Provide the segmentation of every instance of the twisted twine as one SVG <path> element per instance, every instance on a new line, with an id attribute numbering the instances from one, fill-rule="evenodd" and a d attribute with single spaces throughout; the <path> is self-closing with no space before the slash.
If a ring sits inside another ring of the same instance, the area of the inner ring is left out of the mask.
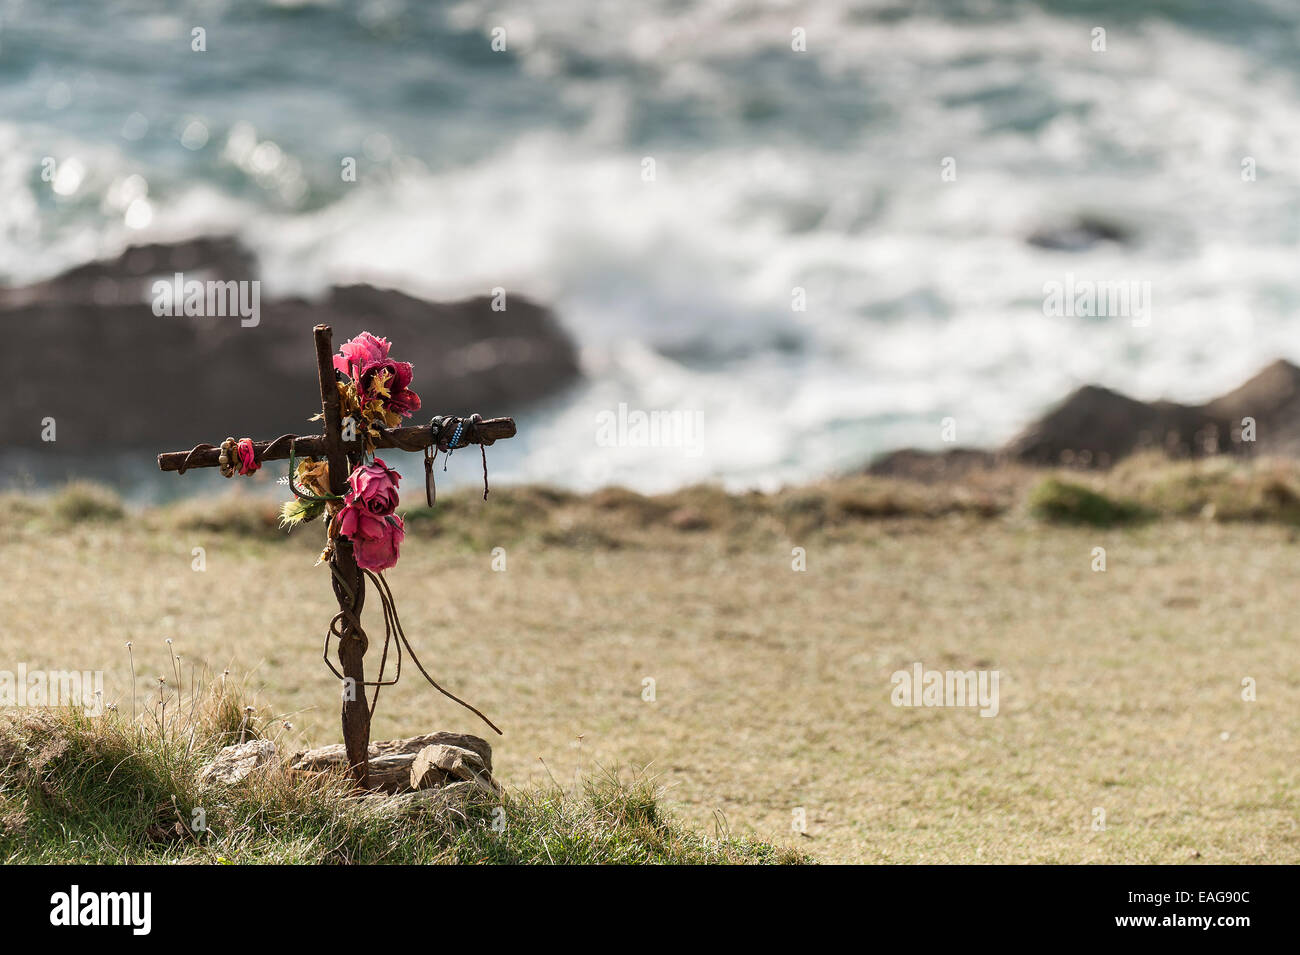
<path id="1" fill-rule="evenodd" d="M 330 659 L 330 640 L 359 639 L 362 643 L 362 656 L 370 645 L 360 619 L 365 597 L 365 579 L 369 578 L 379 593 L 384 616 L 385 636 L 377 680 L 361 683 L 375 689 L 369 709 L 372 718 L 382 687 L 395 685 L 400 678 L 404 653 L 408 654 L 427 682 L 440 693 L 473 713 L 499 735 L 503 732 L 480 710 L 441 686 L 425 669 L 404 632 L 391 590 L 384 576 L 360 567 L 353 581 L 346 580 L 335 561 L 331 559 L 332 584 L 340 609 L 331 620 L 324 639 L 323 658 L 331 672 L 342 681 L 347 680 Z M 375 428 L 392 446 L 405 451 L 425 451 L 426 501 L 431 508 L 436 502 L 436 487 L 433 480 L 433 464 L 439 451 L 448 456 L 456 449 L 475 443 L 480 445 L 484 482 L 484 501 L 489 492 L 485 447 L 495 440 L 481 432 L 482 415 L 475 413 L 468 418 L 436 416 L 430 423 L 430 444 L 420 445 L 399 438 L 396 433 L 380 425 Z M 270 442 L 259 457 L 268 458 L 288 447 L 290 463 L 290 487 L 297 498 L 323 503 L 342 499 L 336 496 L 317 496 L 300 489 L 294 480 L 296 460 L 294 444 L 300 436 L 285 433 Z M 216 445 L 198 444 L 187 453 L 176 473 L 182 474 L 190 467 L 195 456 L 206 451 L 218 450 Z M 396 650 L 396 672 L 391 680 L 384 680 L 390 645 Z"/>
<path id="2" fill-rule="evenodd" d="M 284 434 L 273 440 L 262 453 L 260 457 L 263 460 L 275 453 L 279 452 L 287 444 L 292 450 L 292 444 L 300 436 L 292 434 Z M 191 466 L 195 455 L 208 451 L 219 450 L 220 446 L 203 443 L 195 446 L 187 453 L 185 459 L 177 469 L 177 474 L 183 474 Z"/>
<path id="3" fill-rule="evenodd" d="M 484 482 L 484 500 L 488 499 L 489 489 L 485 447 L 496 441 L 481 431 L 480 426 L 484 420 L 480 414 L 476 413 L 466 418 L 455 416 L 436 416 L 429 424 L 431 443 L 420 444 L 400 438 L 395 432 L 380 424 L 373 426 L 380 435 L 386 437 L 393 447 L 410 452 L 423 451 L 425 455 L 426 499 L 428 506 L 434 506 L 436 499 L 436 487 L 433 480 L 433 465 L 439 450 L 448 456 L 455 450 L 476 442 L 480 447 Z M 258 457 L 259 461 L 274 457 L 287 446 L 289 450 L 291 477 L 294 469 L 294 444 L 301 436 L 293 434 L 283 434 L 270 442 Z M 177 474 L 183 474 L 191 467 L 195 456 L 205 452 L 219 450 L 220 446 L 202 443 L 194 446 L 177 469 Z M 327 500 L 333 498 L 320 498 L 302 493 L 294 487 L 291 479 L 291 488 L 298 497 L 305 500 Z M 458 427 L 460 437 L 452 443 Z"/>
<path id="4" fill-rule="evenodd" d="M 363 681 L 362 686 L 375 687 L 369 710 L 373 718 L 381 687 L 396 685 L 400 678 L 404 649 L 427 682 L 440 693 L 475 714 L 500 736 L 504 734 L 487 716 L 471 704 L 450 692 L 434 680 L 422 664 L 404 632 L 390 587 L 382 574 L 359 568 L 355 586 L 347 581 L 332 560 L 333 584 L 340 608 L 331 620 L 324 642 L 323 658 L 331 671 L 341 680 L 347 679 L 334 665 L 329 654 L 331 638 L 362 640 L 362 655 L 368 647 L 368 639 L 360 622 L 361 608 L 364 602 L 364 578 L 369 578 L 379 593 L 384 617 L 385 637 L 377 681 Z M 390 644 L 395 647 L 397 659 L 396 673 L 390 681 L 384 679 Z"/>
<path id="5" fill-rule="evenodd" d="M 394 446 L 407 451 L 423 451 L 427 505 L 432 508 L 436 502 L 436 486 L 433 475 L 437 453 L 441 450 L 447 458 L 456 449 L 476 443 L 480 446 L 484 485 L 483 499 L 487 500 L 489 493 L 488 477 L 485 447 L 495 443 L 495 439 L 483 433 L 480 426 L 485 420 L 476 412 L 467 418 L 456 416 L 434 416 L 429 425 L 430 441 L 422 446 L 403 441 L 382 426 L 376 426 L 379 433 L 387 436 Z"/>

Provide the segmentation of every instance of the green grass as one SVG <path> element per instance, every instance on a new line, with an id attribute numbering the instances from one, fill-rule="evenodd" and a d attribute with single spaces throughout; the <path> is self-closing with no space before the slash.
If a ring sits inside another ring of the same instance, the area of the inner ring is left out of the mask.
<path id="1" fill-rule="evenodd" d="M 1041 482 L 1031 492 L 1028 503 L 1031 514 L 1040 519 L 1052 523 L 1084 525 L 1096 527 L 1109 527 L 1136 523 L 1152 516 L 1148 510 L 1133 502 L 1111 496 L 1078 483 L 1050 476 Z"/>
<path id="2" fill-rule="evenodd" d="M 1171 462 L 1150 453 L 1123 462 L 1106 478 L 1109 485 L 1123 488 L 1138 501 L 1165 516 L 1201 517 L 1221 522 L 1265 522 L 1291 525 L 1300 524 L 1300 466 L 1295 462 L 1272 459 L 1241 461 L 1225 457 Z"/>
<path id="3" fill-rule="evenodd" d="M 1130 457 L 1106 473 L 1069 472 L 1053 474 L 1040 480 L 1029 492 L 1027 502 L 1031 515 L 1050 523 L 1105 527 L 1129 525 L 1159 519 L 1195 517 L 1222 523 L 1246 522 L 1300 525 L 1300 463 L 1276 459 L 1244 460 L 1224 456 L 1194 460 L 1170 460 L 1155 452 Z"/>
<path id="4" fill-rule="evenodd" d="M 210 863 L 257 864 L 414 864 L 447 863 L 530 864 L 706 864 L 806 862 L 793 851 L 743 839 L 713 838 L 686 830 L 663 812 L 654 782 L 640 775 L 624 781 L 614 772 L 587 779 L 579 793 L 537 788 L 493 797 L 484 794 L 424 792 L 418 800 L 355 794 L 344 778 L 295 778 L 277 770 L 256 774 L 230 787 L 201 787 L 198 770 L 223 745 L 273 724 L 266 713 L 251 716 L 238 698 L 221 695 L 180 716 L 134 723 L 112 712 L 94 719 L 75 710 L 43 711 L 8 720 L 0 728 L 0 860 L 6 864 Z M 201 811 L 207 827 L 195 826 L 196 810 Z"/>

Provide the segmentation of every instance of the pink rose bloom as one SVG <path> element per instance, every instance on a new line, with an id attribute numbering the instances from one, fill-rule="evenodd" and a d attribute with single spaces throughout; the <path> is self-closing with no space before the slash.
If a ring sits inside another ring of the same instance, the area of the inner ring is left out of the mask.
<path id="1" fill-rule="evenodd" d="M 344 497 L 344 506 L 339 515 L 339 533 L 352 542 L 355 559 L 359 567 L 379 571 L 394 566 L 398 558 L 399 546 L 405 535 L 404 522 L 393 512 L 398 503 L 398 484 L 401 476 L 376 457 L 373 463 L 356 467 L 348 477 L 349 488 Z"/>
<path id="2" fill-rule="evenodd" d="M 355 542 L 370 537 L 378 537 L 383 535 L 383 517 L 371 514 L 363 508 L 350 503 L 340 511 L 339 520 L 339 533 Z"/>
<path id="3" fill-rule="evenodd" d="M 382 459 L 375 458 L 372 464 L 356 467 L 347 479 L 350 489 L 345 495 L 345 505 L 360 508 L 372 515 L 380 517 L 393 513 L 399 501 L 397 486 L 400 481 L 400 474 L 386 466 Z"/>
<path id="4" fill-rule="evenodd" d="M 405 535 L 404 523 L 399 515 L 391 514 L 382 517 L 368 516 L 357 523 L 365 527 L 370 536 L 351 537 L 355 559 L 358 567 L 380 572 L 394 566 L 399 558 L 399 547 Z M 344 509 L 344 514 L 358 509 L 350 507 Z"/>
<path id="5" fill-rule="evenodd" d="M 408 389 L 406 389 L 394 395 L 387 403 L 387 407 L 398 413 L 403 417 L 411 417 L 413 413 L 421 407 L 421 400 L 418 394 Z"/>
<path id="6" fill-rule="evenodd" d="M 411 417 L 421 406 L 419 395 L 408 389 L 414 375 L 411 363 L 392 360 L 388 356 L 391 344 L 387 339 L 377 337 L 366 331 L 341 345 L 339 354 L 334 356 L 333 363 L 336 370 L 351 377 L 358 384 L 358 395 L 363 405 L 376 397 L 383 402 L 386 408 L 404 417 Z M 375 378 L 387 372 L 385 386 L 388 396 L 381 395 L 374 387 Z"/>
<path id="7" fill-rule="evenodd" d="M 410 362 L 399 362 L 385 357 L 368 363 L 361 367 L 360 390 L 363 402 L 377 397 L 384 402 L 387 408 L 408 418 L 421 407 L 421 401 L 418 394 L 408 389 L 413 377 L 413 368 Z M 385 387 L 388 393 L 386 398 L 372 387 L 376 376 L 382 376 L 386 373 Z"/>
<path id="8" fill-rule="evenodd" d="M 334 356 L 333 362 L 335 369 L 355 379 L 360 374 L 353 374 L 353 365 L 362 370 L 368 364 L 382 360 L 387 357 L 391 344 L 387 339 L 379 338 L 368 332 L 362 333 L 340 346 L 340 354 Z"/>

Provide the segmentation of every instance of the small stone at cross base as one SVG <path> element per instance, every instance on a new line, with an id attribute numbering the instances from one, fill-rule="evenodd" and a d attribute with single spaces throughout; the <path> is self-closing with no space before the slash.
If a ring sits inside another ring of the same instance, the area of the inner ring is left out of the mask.
<path id="1" fill-rule="evenodd" d="M 226 747 L 219 751 L 214 760 L 201 770 L 198 779 L 201 785 L 232 785 L 240 782 L 257 770 L 269 767 L 276 762 L 277 750 L 273 741 L 257 739 Z"/>
<path id="2" fill-rule="evenodd" d="M 499 794 L 501 789 L 492 776 L 491 745 L 485 740 L 473 735 L 439 732 L 410 738 L 370 743 L 369 751 L 369 789 L 389 794 L 409 793 L 416 790 L 447 787 L 463 782 L 471 782 L 486 793 Z M 289 772 L 296 773 L 346 772 L 348 764 L 344 744 L 334 744 L 316 749 L 297 753 L 288 762 Z"/>

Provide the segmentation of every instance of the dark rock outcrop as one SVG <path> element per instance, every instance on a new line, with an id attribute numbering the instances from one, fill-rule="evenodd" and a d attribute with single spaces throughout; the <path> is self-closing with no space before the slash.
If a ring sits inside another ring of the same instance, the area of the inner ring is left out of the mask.
<path id="1" fill-rule="evenodd" d="M 1059 405 L 1019 434 L 1004 449 L 1007 456 L 1028 464 L 1043 465 L 1069 464 L 1105 467 L 1141 448 L 1163 447 L 1172 454 L 1186 456 L 1212 434 L 1213 422 L 1199 409 L 1164 401 L 1145 403 L 1099 386 L 1085 386 L 1072 393 Z"/>
<path id="2" fill-rule="evenodd" d="M 151 281 L 156 277 L 170 277 L 178 272 L 196 280 L 257 278 L 256 261 L 250 252 L 231 237 L 197 238 L 173 244 L 152 244 L 130 247 L 114 259 L 99 260 L 72 268 L 49 280 L 24 287 L 0 288 L 0 309 L 12 309 L 24 306 L 97 305 L 137 304 L 151 301 Z"/>
<path id="3" fill-rule="evenodd" d="M 1173 457 L 1197 457 L 1219 453 L 1300 455 L 1300 367 L 1279 359 L 1237 389 L 1203 405 L 1185 405 L 1166 401 L 1142 402 L 1101 387 L 1087 385 L 1068 396 L 1064 402 L 1016 436 L 1002 449 L 1005 457 L 1036 465 L 1070 464 L 1080 466 L 1104 467 L 1140 449 L 1162 449 Z M 1243 434 L 1243 422 L 1253 421 L 1254 434 Z"/>
<path id="4" fill-rule="evenodd" d="M 152 306 L 154 281 L 182 272 L 188 281 L 243 281 L 257 278 L 253 258 L 232 239 L 201 239 L 178 244 L 135 247 L 115 259 L 82 266 L 38 285 L 0 290 L 0 323 L 7 349 L 8 408 L 0 423 L 0 442 L 9 447 L 42 448 L 41 419 L 52 417 L 57 421 L 57 452 L 81 453 L 111 449 L 169 450 L 233 436 L 272 437 L 284 432 L 316 433 L 319 427 L 307 420 L 319 410 L 311 328 L 318 323 L 332 324 L 337 344 L 366 329 L 394 342 L 394 357 L 414 363 L 414 387 L 424 404 L 412 422 L 421 423 L 436 413 L 512 414 L 525 404 L 557 391 L 578 376 L 577 352 L 548 309 L 516 295 L 509 298 L 507 311 L 493 311 L 487 296 L 449 303 L 430 303 L 399 292 L 365 285 L 334 287 L 315 302 L 299 298 L 261 302 L 258 324 L 244 328 L 239 317 L 156 316 Z"/>
<path id="5" fill-rule="evenodd" d="M 1253 447 L 1263 453 L 1284 456 L 1300 457 L 1300 367 L 1284 360 L 1276 360 L 1242 385 L 1203 406 L 1205 414 L 1217 422 L 1223 422 L 1230 430 L 1232 435 L 1239 438 L 1242 419 L 1249 417 L 1256 421 L 1256 441 Z"/>
<path id="6" fill-rule="evenodd" d="M 1089 215 L 1083 215 L 1064 225 L 1039 227 L 1025 239 L 1032 246 L 1054 251 L 1075 252 L 1085 251 L 1102 242 L 1124 243 L 1129 240 L 1129 233 L 1117 224 Z"/>
<path id="7" fill-rule="evenodd" d="M 897 450 L 878 459 L 869 466 L 868 473 L 928 482 L 968 477 L 1009 462 L 1033 466 L 1070 466 L 1102 469 L 1139 450 L 1162 450 L 1172 457 L 1197 457 L 1224 453 L 1244 455 L 1259 454 L 1300 457 L 1300 366 L 1278 359 L 1236 389 L 1203 405 L 1187 405 L 1166 401 L 1143 402 L 1095 384 L 1079 388 L 997 451 L 960 448 L 943 451 Z"/>

